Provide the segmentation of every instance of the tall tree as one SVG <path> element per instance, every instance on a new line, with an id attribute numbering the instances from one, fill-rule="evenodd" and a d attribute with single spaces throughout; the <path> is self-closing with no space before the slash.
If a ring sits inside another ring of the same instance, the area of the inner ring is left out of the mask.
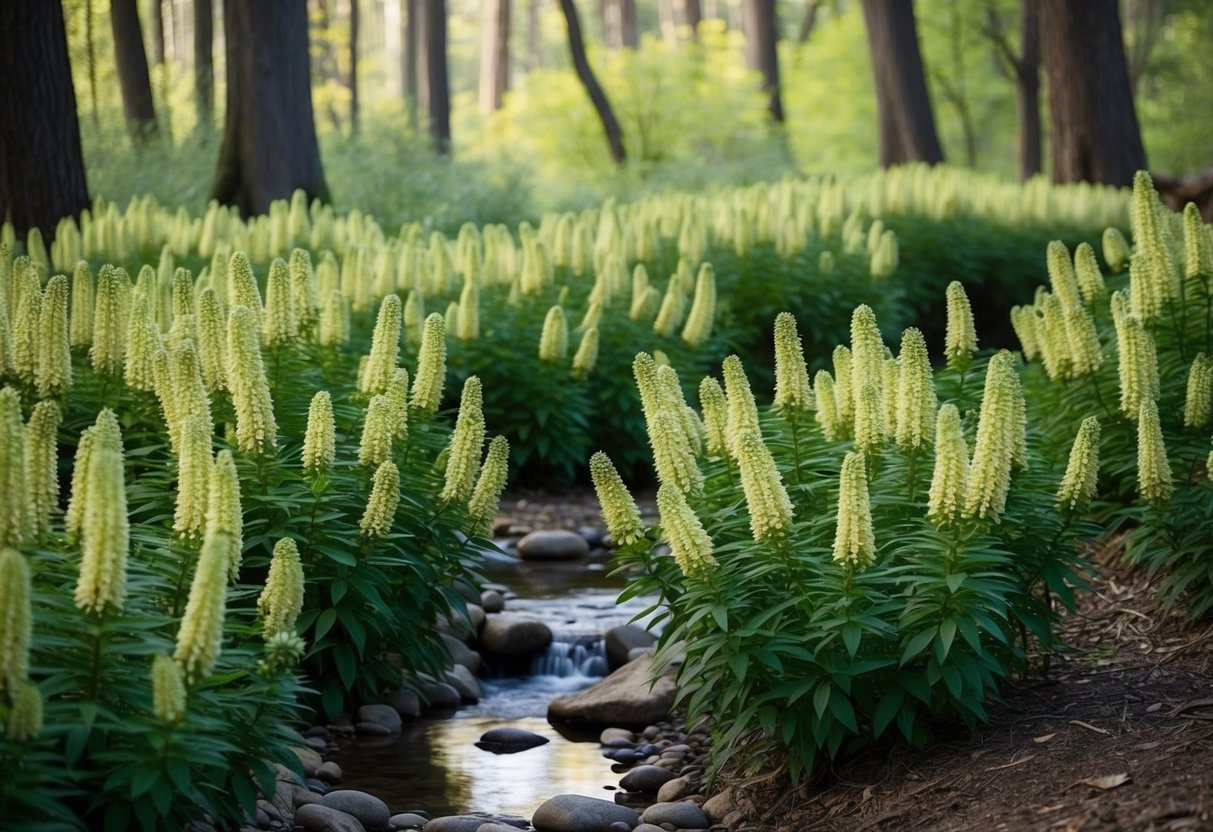
<path id="1" fill-rule="evenodd" d="M 762 73 L 762 90 L 768 95 L 768 111 L 772 120 L 781 124 L 784 120 L 781 98 L 777 45 L 779 27 L 775 0 L 743 0 L 743 10 L 746 39 L 746 57 L 748 68 Z"/>
<path id="2" fill-rule="evenodd" d="M 1049 105 L 1051 121 L 1052 177 L 1055 182 L 1091 181 L 1117 185 L 1130 185 L 1135 172 L 1147 164 L 1134 104 L 1123 42 L 1118 0 L 1086 0 L 1072 3 L 1065 0 L 1040 0 L 1040 16 L 1044 65 L 1049 81 Z"/>
<path id="3" fill-rule="evenodd" d="M 696 40 L 698 28 L 703 18 L 701 0 L 677 0 L 677 21 L 680 26 L 686 26 L 689 30 L 689 35 L 692 40 Z"/>
<path id="4" fill-rule="evenodd" d="M 410 124 L 416 129 L 418 116 L 420 48 L 420 32 L 421 0 L 406 0 L 402 36 L 403 45 L 401 66 L 403 91 Z"/>
<path id="5" fill-rule="evenodd" d="M 636 5 L 636 0 L 603 0 L 603 10 L 605 38 L 607 45 L 612 48 L 637 48 L 639 41 L 639 32 Z"/>
<path id="6" fill-rule="evenodd" d="M 0 85 L 0 221 L 11 222 L 19 236 L 36 226 L 49 238 L 61 217 L 79 214 L 89 203 L 62 5 L 44 0 L 6 0 L 0 4 L 0 71 L 4 80 Z"/>
<path id="7" fill-rule="evenodd" d="M 194 0 L 194 85 L 199 124 L 209 127 L 214 107 L 214 80 L 213 57 L 214 22 L 212 0 Z"/>
<path id="8" fill-rule="evenodd" d="M 1039 75 L 1040 53 L 1039 0 L 1020 0 L 1020 44 L 1018 53 L 1012 46 L 1005 30 L 996 3 L 990 0 L 987 6 L 986 34 L 994 43 L 1006 72 L 1015 80 L 1018 121 L 1018 155 L 1020 178 L 1026 180 L 1038 174 L 1042 168 L 1042 131 L 1040 115 L 1040 80 Z"/>
<path id="9" fill-rule="evenodd" d="M 100 128 L 100 122 L 98 100 L 98 91 L 95 44 L 94 39 L 93 6 L 91 0 L 84 0 L 86 51 L 86 57 L 88 68 L 89 87 L 92 119 L 95 128 Z"/>
<path id="10" fill-rule="evenodd" d="M 501 108 L 504 96 L 510 86 L 510 30 L 511 0 L 482 0 L 481 44 L 479 90 L 479 105 L 482 112 L 491 113 Z"/>
<path id="11" fill-rule="evenodd" d="M 544 62 L 542 36 L 540 24 L 540 0 L 526 0 L 527 6 L 526 25 L 527 67 L 532 70 L 542 67 Z"/>
<path id="12" fill-rule="evenodd" d="M 447 60 L 447 12 L 445 0 L 422 0 L 423 9 L 422 16 L 424 31 L 424 99 L 431 137 L 435 151 L 444 156 L 450 152 L 451 137 L 450 126 L 450 99 Z"/>
<path id="13" fill-rule="evenodd" d="M 359 103 L 358 60 L 359 51 L 358 44 L 360 23 L 359 16 L 359 0 L 349 0 L 350 4 L 349 32 L 349 61 L 350 65 L 348 85 L 350 92 L 350 125 L 351 133 L 358 133 Z"/>
<path id="14" fill-rule="evenodd" d="M 613 160 L 621 167 L 626 161 L 626 150 L 624 144 L 622 130 L 605 93 L 589 65 L 577 11 L 573 0 L 559 0 L 561 10 L 565 18 L 571 58 L 577 75 L 581 81 L 602 124 L 610 149 Z"/>
<path id="15" fill-rule="evenodd" d="M 146 54 L 136 0 L 111 0 L 110 13 L 115 55 L 126 121 L 132 138 L 138 143 L 153 137 L 158 133 Z"/>
<path id="16" fill-rule="evenodd" d="M 808 0 L 805 7 L 805 12 L 798 31 L 797 40 L 800 44 L 807 42 L 816 26 L 822 0 Z"/>
<path id="17" fill-rule="evenodd" d="M 152 0 L 151 4 L 152 20 L 151 24 L 152 36 L 152 62 L 154 66 L 163 66 L 166 61 L 165 27 L 164 4 L 165 0 Z"/>
<path id="18" fill-rule="evenodd" d="M 309 69 L 307 8 L 305 0 L 259 0 L 250 3 L 236 2 L 225 4 L 224 25 L 226 44 L 227 90 L 226 122 L 213 195 L 220 202 L 237 206 L 246 214 L 264 214 L 273 200 L 287 198 L 297 189 L 303 189 L 310 198 L 329 199 L 315 133 Z"/>
<path id="19" fill-rule="evenodd" d="M 886 167 L 913 161 L 924 161 L 932 164 L 943 162 L 943 152 L 937 133 L 919 45 L 912 0 L 862 0 L 874 75 L 878 112 L 881 164 Z"/>

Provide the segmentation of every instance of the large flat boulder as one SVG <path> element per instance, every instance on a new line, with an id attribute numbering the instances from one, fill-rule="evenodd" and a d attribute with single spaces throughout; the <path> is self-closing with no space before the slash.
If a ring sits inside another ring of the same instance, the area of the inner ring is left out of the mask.
<path id="1" fill-rule="evenodd" d="M 566 795 L 552 797 L 537 809 L 531 822 L 539 832 L 612 832 L 612 824 L 622 823 L 629 831 L 639 823 L 639 814 L 634 810 L 609 801 L 577 795 Z"/>
<path id="2" fill-rule="evenodd" d="M 547 715 L 550 721 L 586 726 L 607 727 L 647 726 L 665 719 L 669 715 L 675 696 L 675 685 L 667 672 L 652 684 L 653 660 L 649 654 L 625 665 L 594 685 L 584 690 L 555 698 L 550 702 Z"/>

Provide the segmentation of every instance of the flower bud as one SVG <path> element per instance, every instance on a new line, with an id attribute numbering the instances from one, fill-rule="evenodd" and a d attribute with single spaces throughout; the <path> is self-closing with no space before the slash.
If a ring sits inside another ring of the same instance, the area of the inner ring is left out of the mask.
<path id="1" fill-rule="evenodd" d="M 129 530 L 122 453 L 108 444 L 92 448 L 88 465 L 87 502 L 84 506 L 81 534 L 82 559 L 74 597 L 77 608 L 100 616 L 110 610 L 121 610 L 124 606 L 126 591 L 126 568 L 129 545 Z"/>
<path id="2" fill-rule="evenodd" d="M 167 723 L 176 723 L 185 716 L 187 704 L 187 697 L 180 665 L 166 654 L 157 654 L 153 660 L 151 674 L 152 678 L 153 712 L 157 718 Z"/>
<path id="3" fill-rule="evenodd" d="M 372 481 L 372 490 L 363 516 L 360 521 L 360 530 L 369 537 L 384 537 L 391 531 L 399 501 L 399 472 L 394 462 L 389 460 L 382 463 L 375 471 Z"/>
<path id="4" fill-rule="evenodd" d="M 1041 355 L 1041 337 L 1039 331 L 1039 317 L 1034 306 L 1016 306 L 1011 308 L 1010 319 L 1014 331 L 1020 342 L 1024 358 L 1028 361 L 1034 360 Z"/>
<path id="5" fill-rule="evenodd" d="M 273 448 L 277 438 L 277 428 L 270 391 L 264 368 L 254 312 L 247 307 L 235 306 L 229 315 L 227 345 L 227 369 L 228 383 L 237 424 L 236 437 L 240 451 L 247 454 L 262 454 Z"/>
<path id="6" fill-rule="evenodd" d="M 817 406 L 816 419 L 827 441 L 837 441 L 845 436 L 845 427 L 839 413 L 838 398 L 833 377 L 825 370 L 818 370 L 814 379 L 814 393 Z"/>
<path id="7" fill-rule="evenodd" d="M 178 632 L 174 659 L 180 664 L 187 682 L 192 684 L 206 678 L 212 672 L 221 652 L 226 605 L 227 581 L 230 551 L 234 543 L 227 535 L 210 527 L 204 539 L 197 561 L 185 609 Z"/>
<path id="8" fill-rule="evenodd" d="M 211 468 L 208 486 L 208 504 L 206 520 L 206 534 L 217 536 L 225 546 L 229 574 L 233 581 L 237 578 L 242 559 L 243 539 L 243 523 L 240 485 L 232 451 L 224 450 L 218 453 Z"/>
<path id="9" fill-rule="evenodd" d="M 1118 228 L 1110 227 L 1104 230 L 1102 237 L 1102 245 L 1104 260 L 1113 272 L 1121 272 L 1127 265 L 1131 256 L 1131 251 L 1128 243 Z"/>
<path id="10" fill-rule="evenodd" d="M 329 468 L 335 460 L 335 423 L 329 391 L 319 391 L 313 397 L 309 406 L 308 419 L 302 453 L 302 464 L 305 470 L 315 473 Z"/>
<path id="11" fill-rule="evenodd" d="M 772 543 L 786 538 L 792 524 L 793 508 L 772 455 L 760 435 L 752 430 L 746 430 L 739 438 L 737 443 L 739 472 L 750 518 L 751 530 L 755 540 L 762 543 Z"/>
<path id="12" fill-rule="evenodd" d="M 479 470 L 486 430 L 483 412 L 483 397 L 480 379 L 476 376 L 469 376 L 464 384 L 459 411 L 449 444 L 449 452 L 441 498 L 448 501 L 466 502 L 471 495 Z"/>
<path id="13" fill-rule="evenodd" d="M 657 505 L 663 530 L 677 564 L 686 577 L 706 579 L 717 564 L 713 554 L 712 540 L 687 502 L 683 492 L 670 484 L 662 484 L 658 490 Z"/>
<path id="14" fill-rule="evenodd" d="M 243 306 L 252 314 L 255 330 L 259 330 L 264 323 L 265 313 L 260 292 L 247 254 L 242 251 L 236 251 L 229 260 L 228 276 L 230 291 L 230 302 L 232 307 Z"/>
<path id="15" fill-rule="evenodd" d="M 265 345 L 272 349 L 288 346 L 298 339 L 299 327 L 294 304 L 289 268 L 281 258 L 277 258 L 271 264 L 266 286 L 266 304 L 262 335 Z"/>
<path id="16" fill-rule="evenodd" d="M 977 347 L 977 339 L 971 307 L 963 286 L 956 280 L 948 285 L 946 292 L 947 310 L 947 323 L 945 337 L 945 356 L 949 365 L 970 360 Z"/>
<path id="17" fill-rule="evenodd" d="M 409 294 L 404 306 L 403 312 L 404 332 L 409 344 L 420 344 L 425 319 L 424 302 L 420 291 L 412 290 Z"/>
<path id="18" fill-rule="evenodd" d="M 597 359 L 599 346 L 599 329 L 594 325 L 584 331 L 577 350 L 572 361 L 572 374 L 574 378 L 584 379 L 591 374 Z"/>
<path id="19" fill-rule="evenodd" d="M 1193 361 L 1188 374 L 1184 415 L 1184 426 L 1190 428 L 1202 428 L 1207 424 L 1213 402 L 1213 364 L 1204 353 L 1198 353 Z"/>
<path id="20" fill-rule="evenodd" d="M 927 516 L 937 525 L 945 525 L 955 520 L 962 509 L 968 486 L 969 466 L 967 446 L 956 405 L 949 403 L 940 407 L 936 422 L 935 463 L 929 495 Z"/>
<path id="21" fill-rule="evenodd" d="M 714 377 L 704 377 L 700 385 L 699 395 L 705 432 L 705 441 L 707 453 L 714 457 L 722 457 L 728 454 L 727 425 L 727 401 L 723 390 Z"/>
<path id="22" fill-rule="evenodd" d="M 1156 403 L 1152 397 L 1141 399 L 1138 421 L 1138 474 L 1139 494 L 1146 500 L 1152 503 L 1161 503 L 1169 500 L 1173 494 L 1172 474 L 1163 437 Z"/>
<path id="23" fill-rule="evenodd" d="M 1082 300 L 1075 272 L 1069 252 L 1064 243 L 1054 240 L 1049 243 L 1046 250 L 1046 263 L 1052 292 L 1061 302 L 1066 313 L 1082 305 Z"/>
<path id="24" fill-rule="evenodd" d="M 692 346 L 697 346 L 710 337 L 714 321 L 717 296 L 715 274 L 711 263 L 703 263 L 699 270 L 694 298 L 682 334 L 683 341 Z"/>
<path id="25" fill-rule="evenodd" d="M 645 532 L 639 510 L 630 492 L 607 455 L 599 450 L 590 458 L 590 471 L 600 505 L 603 518 L 612 537 L 620 546 L 627 546 L 643 538 Z"/>
<path id="26" fill-rule="evenodd" d="M 722 368 L 727 404 L 727 436 L 731 453 L 736 456 L 736 443 L 742 432 L 749 430 L 761 433 L 756 403 L 740 358 L 735 355 L 730 355 L 723 361 Z"/>
<path id="27" fill-rule="evenodd" d="M 263 621 L 263 633 L 266 640 L 281 632 L 294 633 L 296 621 L 302 609 L 304 599 L 305 581 L 297 545 L 292 538 L 283 538 L 276 542 L 265 584 L 256 604 Z"/>
<path id="28" fill-rule="evenodd" d="M 653 327 L 653 332 L 662 337 L 673 337 L 681 324 L 686 313 L 687 300 L 680 280 L 672 277 L 663 296 Z"/>
<path id="29" fill-rule="evenodd" d="M 479 286 L 474 280 L 466 279 L 459 300 L 459 311 L 454 329 L 456 335 L 461 341 L 473 340 L 479 336 L 480 328 L 479 301 Z"/>
<path id="30" fill-rule="evenodd" d="M 1079 244 L 1074 253 L 1074 270 L 1077 282 L 1084 303 L 1090 304 L 1106 295 L 1107 291 L 1105 282 L 1099 267 L 1094 248 L 1088 243 L 1084 242 Z"/>
<path id="31" fill-rule="evenodd" d="M 894 436 L 898 446 L 905 450 L 915 449 L 933 443 L 937 402 L 932 371 L 924 337 L 917 328 L 908 328 L 903 334 L 899 358 L 899 368 L 894 423 Z"/>
<path id="32" fill-rule="evenodd" d="M 35 376 L 39 398 L 60 397 L 72 387 L 72 371 L 68 325 L 68 284 L 66 276 L 58 275 L 51 278 L 46 285 L 42 301 L 38 326 L 39 346 Z"/>
<path id="33" fill-rule="evenodd" d="M 368 363 L 359 386 L 360 391 L 368 396 L 384 392 L 388 388 L 398 364 L 401 328 L 402 324 L 401 303 L 398 295 L 390 294 L 382 299 L 372 340 Z"/>
<path id="34" fill-rule="evenodd" d="M 816 407 L 813 393 L 809 385 L 808 373 L 795 319 L 790 313 L 782 312 L 775 318 L 774 337 L 775 367 L 775 382 L 774 405 L 787 415 L 811 411 Z"/>
<path id="35" fill-rule="evenodd" d="M 10 741 L 19 743 L 28 742 L 38 737 L 43 727 L 43 708 L 40 690 L 33 682 L 25 681 L 16 690 L 9 713 L 6 737 Z"/>
<path id="36" fill-rule="evenodd" d="M 858 571 L 871 566 L 875 559 L 875 546 L 864 454 L 852 451 L 847 453 L 841 468 L 836 532 L 833 549 L 833 559 L 852 570 Z"/>
<path id="37" fill-rule="evenodd" d="M 350 321 L 348 304 L 345 296 L 340 289 L 334 289 L 328 295 L 320 318 L 319 339 L 322 346 L 339 346 L 345 344 L 350 338 Z"/>
<path id="38" fill-rule="evenodd" d="M 473 534 L 486 535 L 491 531 L 492 522 L 498 511 L 500 496 L 508 476 L 509 443 L 504 436 L 495 436 L 490 442 L 474 488 L 468 502 L 468 512 L 470 529 Z"/>
<path id="39" fill-rule="evenodd" d="M 0 548 L 0 692 L 8 691 L 11 695 L 17 691 L 28 677 L 29 653 L 32 635 L 31 582 L 29 567 L 25 557 L 13 548 Z"/>
<path id="40" fill-rule="evenodd" d="M 539 348 L 539 357 L 542 362 L 553 362 L 562 360 L 567 356 L 568 346 L 568 327 L 566 318 L 562 307 L 557 305 L 550 308 L 544 319 Z"/>
<path id="41" fill-rule="evenodd" d="M 445 327 L 443 317 L 436 313 L 431 313 L 425 320 L 412 387 L 412 407 L 423 412 L 436 413 L 441 403 L 446 370 L 446 358 Z"/>
<path id="42" fill-rule="evenodd" d="M 24 498 L 27 493 L 26 438 L 26 428 L 23 422 L 20 397 L 16 390 L 10 387 L 5 387 L 0 390 L 0 483 L 4 496 L 0 501 L 0 546 L 20 546 L 26 542 L 31 531 L 30 502 Z"/>
<path id="43" fill-rule="evenodd" d="M 1096 493 L 1099 464 L 1099 448 L 1100 424 L 1097 417 L 1092 416 L 1083 420 L 1070 451 L 1067 466 L 1057 494 L 1057 504 L 1061 510 L 1072 512 L 1085 510 Z"/>
<path id="44" fill-rule="evenodd" d="M 50 531 L 50 519 L 52 511 L 57 509 L 59 492 L 57 435 L 62 419 L 60 408 L 54 401 L 44 400 L 35 405 L 25 432 L 24 461 L 28 515 L 33 535 L 38 538 Z"/>

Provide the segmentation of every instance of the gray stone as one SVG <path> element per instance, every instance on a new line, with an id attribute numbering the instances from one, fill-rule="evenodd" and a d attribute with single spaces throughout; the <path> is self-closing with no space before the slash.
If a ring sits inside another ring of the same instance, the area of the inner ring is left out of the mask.
<path id="1" fill-rule="evenodd" d="M 723 822 L 729 816 L 738 810 L 735 798 L 731 791 L 725 790 L 710 797 L 702 804 L 702 808 L 711 821 L 716 823 Z"/>
<path id="2" fill-rule="evenodd" d="M 531 822 L 539 832 L 610 832 L 613 823 L 623 823 L 629 831 L 639 823 L 639 814 L 634 810 L 609 801 L 577 795 L 566 794 L 553 797 L 541 805 L 534 814 Z"/>
<path id="3" fill-rule="evenodd" d="M 711 825 L 707 816 L 701 808 L 691 803 L 683 802 L 659 802 L 647 808 L 641 818 L 647 823 L 658 825 L 669 823 L 678 828 L 689 829 L 704 829 Z"/>
<path id="4" fill-rule="evenodd" d="M 479 671 L 481 663 L 481 656 L 457 638 L 446 633 L 441 633 L 440 635 L 454 664 L 464 666 L 474 674 Z"/>
<path id="5" fill-rule="evenodd" d="M 611 727 L 603 730 L 600 735 L 600 742 L 603 746 L 612 747 L 631 747 L 636 741 L 636 736 L 631 730 L 620 728 Z"/>
<path id="6" fill-rule="evenodd" d="M 403 719 L 414 720 L 420 717 L 421 711 L 420 699 L 415 691 L 407 688 L 402 688 L 388 695 L 385 700 L 387 704 L 394 708 Z"/>
<path id="7" fill-rule="evenodd" d="M 318 751 L 324 751 L 327 747 L 327 742 L 325 738 L 316 736 L 305 737 L 305 744 L 309 747 Z"/>
<path id="8" fill-rule="evenodd" d="M 314 749 L 298 746 L 292 746 L 292 750 L 300 760 L 302 764 L 305 776 L 313 777 L 323 761 L 320 755 Z"/>
<path id="9" fill-rule="evenodd" d="M 447 710 L 457 708 L 462 699 L 458 691 L 450 685 L 445 683 L 426 683 L 423 688 L 422 693 L 430 710 Z"/>
<path id="10" fill-rule="evenodd" d="M 650 655 L 652 652 L 652 648 L 636 647 L 629 650 L 627 658 L 628 663 L 636 661 L 646 655 Z"/>
<path id="11" fill-rule="evenodd" d="M 550 702 L 547 713 L 549 720 L 579 725 L 608 726 L 648 725 L 665 719 L 669 714 L 675 695 L 674 681 L 665 673 L 652 685 L 653 664 L 651 656 L 630 663 L 615 671 L 606 678 L 585 690 L 557 697 Z"/>
<path id="12" fill-rule="evenodd" d="M 357 722 L 354 727 L 357 733 L 368 736 L 391 736 L 393 733 L 389 728 L 381 724 L 373 722 Z"/>
<path id="13" fill-rule="evenodd" d="M 586 540 L 588 545 L 592 547 L 597 547 L 603 545 L 606 535 L 606 531 L 602 526 L 579 526 L 576 532 Z"/>
<path id="14" fill-rule="evenodd" d="M 552 634 L 547 625 L 537 620 L 516 615 L 503 613 L 491 617 L 486 623 L 481 635 L 481 645 L 487 652 L 506 657 L 525 657 L 533 655 L 545 649 L 552 640 Z"/>
<path id="15" fill-rule="evenodd" d="M 356 817 L 342 811 L 331 808 L 321 804 L 309 804 L 300 807 L 294 814 L 294 823 L 308 832 L 366 832 L 365 827 Z"/>
<path id="16" fill-rule="evenodd" d="M 507 824 L 495 822 L 481 824 L 474 832 L 518 832 L 519 827 L 512 826 Z"/>
<path id="17" fill-rule="evenodd" d="M 676 778 L 676 774 L 667 769 L 651 765 L 641 765 L 628 772 L 620 781 L 620 788 L 626 791 L 655 795 L 664 784 Z"/>
<path id="18" fill-rule="evenodd" d="M 458 815 L 439 817 L 435 818 L 427 823 L 425 827 L 426 832 L 475 832 L 490 819 L 482 815 Z"/>
<path id="19" fill-rule="evenodd" d="M 481 594 L 481 606 L 486 613 L 498 613 L 504 610 L 505 606 L 505 602 L 503 596 L 497 590 L 486 589 Z"/>
<path id="20" fill-rule="evenodd" d="M 649 823 L 642 823 L 634 829 L 633 832 L 666 832 L 665 828 Z"/>
<path id="21" fill-rule="evenodd" d="M 389 824 L 394 829 L 421 829 L 427 822 L 427 818 L 414 813 L 401 813 L 390 817 Z"/>
<path id="22" fill-rule="evenodd" d="M 379 829 L 388 826 L 391 813 L 386 803 L 373 795 L 357 790 L 344 789 L 332 791 L 324 795 L 322 802 L 325 807 L 352 815 L 364 826 L 369 829 Z"/>
<path id="23" fill-rule="evenodd" d="M 518 554 L 523 560 L 536 561 L 549 561 L 570 560 L 584 557 L 589 554 L 589 545 L 583 536 L 567 530 L 540 530 L 529 533 L 518 541 Z"/>
<path id="24" fill-rule="evenodd" d="M 481 749 L 499 754 L 506 753 L 514 753 L 547 744 L 549 739 L 533 732 L 522 729 L 509 727 L 502 727 L 489 730 L 483 734 L 476 744 Z"/>
<path id="25" fill-rule="evenodd" d="M 675 802 L 689 796 L 695 792 L 696 788 L 693 782 L 687 777 L 678 777 L 662 785 L 657 794 L 658 802 L 663 803 Z"/>
<path id="26" fill-rule="evenodd" d="M 330 783 L 340 782 L 343 772 L 337 763 L 330 761 L 326 761 L 318 768 L 316 777 L 324 781 Z"/>
<path id="27" fill-rule="evenodd" d="M 474 704 L 480 701 L 482 694 L 480 684 L 472 672 L 462 665 L 456 665 L 450 669 L 443 672 L 446 683 L 452 686 L 459 692 L 462 702 L 466 704 Z"/>
<path id="28" fill-rule="evenodd" d="M 355 722 L 373 723 L 387 728 L 390 733 L 400 733 L 402 725 L 401 715 L 392 706 L 384 704 L 371 704 L 362 706 L 358 709 Z"/>
<path id="29" fill-rule="evenodd" d="M 609 667 L 613 670 L 627 664 L 630 660 L 631 651 L 637 648 L 647 648 L 656 643 L 656 636 L 636 624 L 626 624 L 610 628 L 605 635 L 605 645 Z"/>

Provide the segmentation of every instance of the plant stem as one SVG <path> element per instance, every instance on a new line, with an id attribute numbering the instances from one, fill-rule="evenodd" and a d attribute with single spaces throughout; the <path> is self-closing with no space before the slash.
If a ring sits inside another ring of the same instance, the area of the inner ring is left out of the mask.
<path id="1" fill-rule="evenodd" d="M 104 624 L 106 612 L 103 608 L 102 614 L 95 621 L 95 634 L 91 663 L 88 699 L 96 700 L 100 683 L 100 674 L 105 632 Z"/>
<path id="2" fill-rule="evenodd" d="M 802 484 L 800 467 L 801 463 L 799 435 L 798 426 L 799 418 L 799 414 L 794 414 L 790 420 L 793 443 L 795 481 L 798 486 Z"/>
<path id="3" fill-rule="evenodd" d="M 1104 401 L 1097 380 L 1097 372 L 1091 372 L 1088 376 L 1097 402 L 1110 420 L 1114 416 Z"/>

